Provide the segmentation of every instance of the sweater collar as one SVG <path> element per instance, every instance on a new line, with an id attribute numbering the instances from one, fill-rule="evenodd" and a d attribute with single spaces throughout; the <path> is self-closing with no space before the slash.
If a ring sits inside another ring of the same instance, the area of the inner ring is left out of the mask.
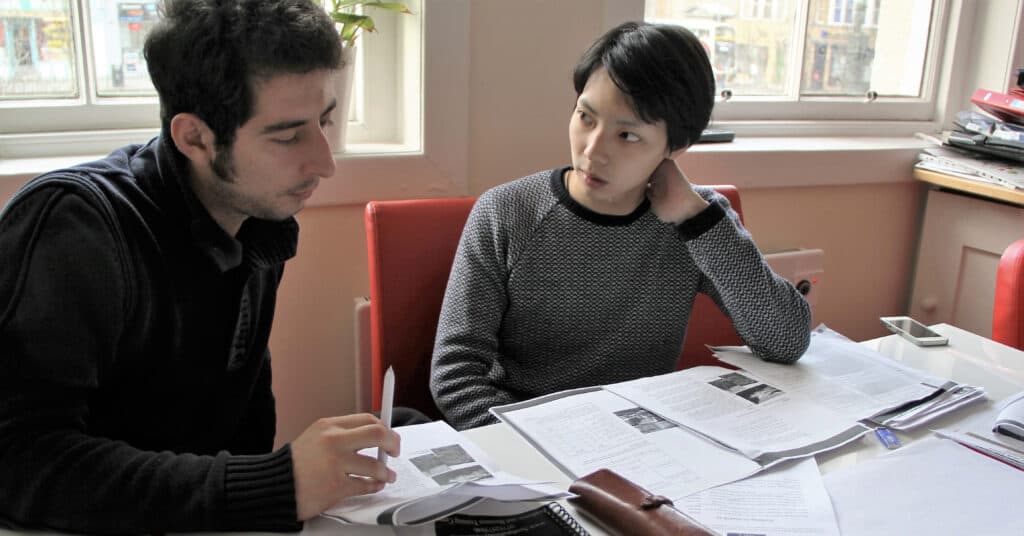
<path id="1" fill-rule="evenodd" d="M 190 183 L 188 163 L 184 156 L 176 149 L 168 136 L 160 135 L 149 143 L 144 150 L 150 148 L 155 152 L 157 171 L 153 186 L 161 191 L 161 197 L 166 201 L 169 213 L 180 220 L 188 232 L 191 240 L 220 271 L 224 272 L 245 264 L 257 269 L 280 264 L 293 257 L 296 253 L 298 225 L 293 216 L 281 221 L 260 220 L 250 217 L 243 224 L 236 236 L 232 237 L 218 225 L 197 197 Z"/>
<path id="2" fill-rule="evenodd" d="M 650 201 L 645 197 L 641 203 L 630 214 L 620 215 L 614 215 L 602 214 L 589 209 L 572 198 L 564 181 L 565 174 L 570 170 L 571 166 L 553 169 L 550 176 L 550 185 L 553 193 L 559 202 L 580 218 L 595 224 L 609 227 L 630 225 L 647 213 L 650 208 Z"/>

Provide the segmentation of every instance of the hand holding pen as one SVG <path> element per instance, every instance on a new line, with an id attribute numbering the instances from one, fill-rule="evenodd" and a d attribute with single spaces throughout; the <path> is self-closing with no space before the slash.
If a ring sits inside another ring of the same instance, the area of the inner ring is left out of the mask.
<path id="1" fill-rule="evenodd" d="M 394 381 L 393 372 L 389 369 L 385 382 L 385 395 L 382 405 L 381 420 L 369 414 L 361 414 L 319 419 L 290 444 L 295 492 L 297 520 L 302 521 L 312 518 L 346 498 L 380 491 L 389 483 L 395 482 L 397 474 L 386 465 L 387 456 L 398 456 L 400 452 L 400 437 L 390 426 Z M 363 449 L 378 448 L 377 458 L 360 453 Z"/>

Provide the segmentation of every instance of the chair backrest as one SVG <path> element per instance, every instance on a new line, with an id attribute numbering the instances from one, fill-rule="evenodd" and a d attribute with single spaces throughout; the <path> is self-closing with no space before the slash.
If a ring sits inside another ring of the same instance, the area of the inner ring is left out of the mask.
<path id="1" fill-rule="evenodd" d="M 1024 350 L 1024 238 L 1009 245 L 1001 256 L 997 272 L 993 314 L 992 339 L 1009 346 Z"/>
<path id="2" fill-rule="evenodd" d="M 433 418 L 441 417 L 429 390 L 430 367 L 437 324 L 444 293 L 458 243 L 475 198 L 449 198 L 396 201 L 370 201 L 365 210 L 370 287 L 371 343 L 371 378 L 373 410 L 379 411 L 384 374 L 389 366 L 394 367 L 396 378 L 394 404 L 414 408 Z"/>
<path id="3" fill-rule="evenodd" d="M 459 239 L 475 199 L 470 198 L 372 201 L 367 204 L 365 214 L 369 264 L 371 324 L 371 382 L 373 410 L 379 411 L 384 372 L 391 366 L 396 372 L 395 404 L 418 409 L 433 418 L 442 418 L 429 391 L 429 374 L 437 323 L 445 289 Z M 685 368 L 702 364 L 716 364 L 705 344 L 742 344 L 730 321 L 707 296 L 698 295 L 691 314 L 687 338 L 677 367 Z M 739 193 L 734 186 L 712 186 L 728 198 L 734 210 L 742 217 Z"/>

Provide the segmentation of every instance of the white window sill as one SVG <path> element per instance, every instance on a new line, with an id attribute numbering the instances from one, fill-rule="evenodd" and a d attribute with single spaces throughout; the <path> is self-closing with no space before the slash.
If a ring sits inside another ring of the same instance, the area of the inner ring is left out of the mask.
<path id="1" fill-rule="evenodd" d="M 733 142 L 701 144 L 695 145 L 679 158 L 680 167 L 695 182 L 705 184 L 732 184 L 742 188 L 764 188 L 824 186 L 912 181 L 912 167 L 921 149 L 929 145 L 925 141 L 911 137 L 748 137 L 738 136 Z"/>
<path id="2" fill-rule="evenodd" d="M 698 144 L 687 151 L 679 160 L 681 167 L 694 182 L 702 184 L 733 184 L 742 188 L 804 187 L 912 181 L 912 168 L 918 153 L 928 143 L 912 137 L 737 137 L 733 142 Z M 351 148 L 350 153 L 338 160 L 338 179 L 325 181 L 311 201 L 312 207 L 363 203 L 371 199 L 394 199 L 424 197 L 446 197 L 472 195 L 465 186 L 449 180 L 449 174 L 439 172 L 432 160 L 412 151 L 381 156 L 379 150 L 394 147 L 365 146 Z M 13 192 L 31 178 L 45 172 L 103 157 L 97 155 L 41 158 L 12 159 L 0 161 L 0 195 Z M 8 194 L 0 202 L 7 202 Z"/>

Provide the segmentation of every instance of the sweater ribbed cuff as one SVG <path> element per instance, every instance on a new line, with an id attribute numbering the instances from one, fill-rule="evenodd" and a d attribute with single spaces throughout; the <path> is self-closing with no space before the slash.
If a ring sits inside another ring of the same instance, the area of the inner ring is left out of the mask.
<path id="1" fill-rule="evenodd" d="M 267 455 L 247 456 L 232 456 L 227 459 L 225 473 L 225 525 L 221 530 L 256 531 L 300 531 L 303 523 L 297 521 L 294 484 L 290 446 L 286 445 L 280 449 Z"/>
<path id="2" fill-rule="evenodd" d="M 725 211 L 719 203 L 712 201 L 706 208 L 691 218 L 684 221 L 676 226 L 677 231 L 682 239 L 686 241 L 696 238 L 706 232 L 725 217 Z"/>

